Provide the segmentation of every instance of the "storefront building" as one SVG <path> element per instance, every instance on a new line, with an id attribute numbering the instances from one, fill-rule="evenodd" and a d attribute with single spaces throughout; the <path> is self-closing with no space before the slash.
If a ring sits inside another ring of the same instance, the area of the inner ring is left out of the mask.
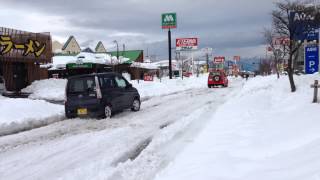
<path id="1" fill-rule="evenodd" d="M 34 33 L 18 30 L 8 28 L 0 27 L 0 75 L 4 78 L 7 91 L 11 91 L 18 92 L 22 89 L 36 80 L 44 79 L 48 77 L 47 69 L 39 67 L 41 65 L 51 63 L 53 54 L 52 53 L 52 45 L 50 33 Z"/>

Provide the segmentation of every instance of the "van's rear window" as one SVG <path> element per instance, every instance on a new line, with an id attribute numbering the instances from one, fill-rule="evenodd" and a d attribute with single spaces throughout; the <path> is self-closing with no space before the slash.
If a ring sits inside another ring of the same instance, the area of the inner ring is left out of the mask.
<path id="1" fill-rule="evenodd" d="M 71 79 L 69 83 L 68 92 L 74 93 L 81 92 L 94 91 L 95 87 L 95 81 L 93 77 L 84 77 L 86 78 L 72 79 Z"/>

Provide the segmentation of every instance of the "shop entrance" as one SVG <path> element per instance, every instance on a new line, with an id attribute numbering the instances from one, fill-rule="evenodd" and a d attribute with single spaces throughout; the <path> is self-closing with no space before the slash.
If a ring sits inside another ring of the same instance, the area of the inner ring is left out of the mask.
<path id="1" fill-rule="evenodd" d="M 12 67 L 13 67 L 13 78 L 16 91 L 20 91 L 22 89 L 27 86 L 27 70 L 26 65 L 25 63 L 15 62 Z"/>

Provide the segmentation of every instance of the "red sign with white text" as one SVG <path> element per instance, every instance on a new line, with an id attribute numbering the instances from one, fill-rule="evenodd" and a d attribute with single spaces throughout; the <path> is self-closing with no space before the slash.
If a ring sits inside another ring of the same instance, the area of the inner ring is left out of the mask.
<path id="1" fill-rule="evenodd" d="M 151 75 L 144 75 L 144 81 L 153 81 L 153 76 Z"/>
<path id="2" fill-rule="evenodd" d="M 223 56 L 216 56 L 218 57 L 214 57 L 214 63 L 224 63 L 225 59 L 225 57 Z"/>
<path id="3" fill-rule="evenodd" d="M 198 38 L 180 38 L 176 39 L 176 50 L 180 51 L 183 50 L 196 50 L 198 46 Z"/>

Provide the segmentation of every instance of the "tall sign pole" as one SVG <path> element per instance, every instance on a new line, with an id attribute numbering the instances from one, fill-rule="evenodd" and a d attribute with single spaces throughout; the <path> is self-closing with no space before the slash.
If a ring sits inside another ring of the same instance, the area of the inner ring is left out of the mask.
<path id="1" fill-rule="evenodd" d="M 169 64 L 169 78 L 172 79 L 172 63 L 171 46 L 171 29 L 173 29 L 177 27 L 177 17 L 176 13 L 165 13 L 161 15 L 162 27 L 162 29 L 168 29 L 168 46 Z"/>
<path id="2" fill-rule="evenodd" d="M 207 47 L 203 49 L 205 53 L 206 57 L 206 67 L 207 65 L 206 70 L 208 73 L 209 71 L 209 53 L 212 54 L 212 48 L 208 47 Z"/>
<path id="3" fill-rule="evenodd" d="M 318 29 L 318 46 L 317 44 L 318 48 L 318 49 L 320 49 L 320 27 Z M 320 50 L 319 50 L 318 54 L 318 55 L 319 60 L 318 58 L 319 63 L 318 66 L 320 67 Z M 320 74 L 320 69 L 319 67 L 319 71 L 318 71 Z"/>
<path id="4" fill-rule="evenodd" d="M 169 54 L 168 52 L 169 56 L 169 78 L 172 79 L 172 62 L 171 47 L 171 31 L 169 27 L 168 34 L 168 50 Z"/>

